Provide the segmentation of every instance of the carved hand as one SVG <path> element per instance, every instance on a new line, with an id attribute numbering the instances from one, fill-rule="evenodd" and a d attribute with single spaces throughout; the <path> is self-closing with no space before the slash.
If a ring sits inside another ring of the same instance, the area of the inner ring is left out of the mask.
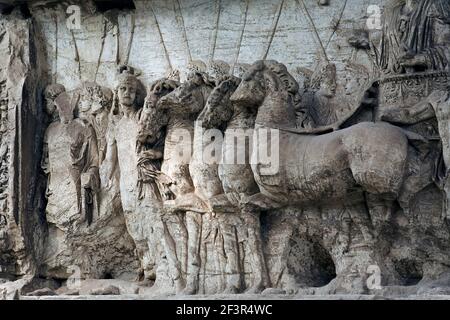
<path id="1" fill-rule="evenodd" d="M 152 149 L 147 149 L 149 150 L 142 151 L 139 155 L 140 158 L 144 158 L 151 159 L 153 160 L 162 158 L 163 156 L 162 152 L 158 150 Z"/>

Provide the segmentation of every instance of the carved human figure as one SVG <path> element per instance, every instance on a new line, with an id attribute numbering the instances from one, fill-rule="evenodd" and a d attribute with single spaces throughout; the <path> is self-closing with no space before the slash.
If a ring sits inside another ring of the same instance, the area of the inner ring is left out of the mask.
<path id="1" fill-rule="evenodd" d="M 446 0 L 403 0 L 401 1 L 392 1 L 387 7 L 385 21 L 383 28 L 383 33 L 380 46 L 380 55 L 379 64 L 384 73 L 411 73 L 428 70 L 444 70 L 448 63 L 449 51 L 448 44 L 450 33 L 450 26 L 449 22 L 450 12 L 450 3 Z"/>
<path id="2" fill-rule="evenodd" d="M 55 99 L 55 105 L 59 115 L 60 121 L 52 122 L 46 130 L 44 138 L 44 158 L 42 162 L 44 172 L 48 175 L 47 202 L 46 213 L 47 221 L 64 230 L 80 225 L 85 221 L 89 224 L 92 220 L 92 216 L 96 206 L 96 195 L 99 186 L 98 165 L 98 156 L 96 136 L 93 128 L 79 119 L 74 119 L 74 104 L 70 97 L 67 93 L 62 93 Z"/>
<path id="3" fill-rule="evenodd" d="M 450 95 L 448 91 L 434 91 L 427 99 L 427 100 L 434 110 L 438 125 L 439 134 L 442 142 L 442 152 L 445 171 L 443 174 L 443 188 L 445 193 L 442 216 L 450 222 Z"/>
<path id="4" fill-rule="evenodd" d="M 56 107 L 54 103 L 55 99 L 62 93 L 66 91 L 65 87 L 63 85 L 55 83 L 56 84 L 51 84 L 46 87 L 44 91 L 45 108 L 45 112 L 49 118 L 49 122 L 53 122 L 59 120 L 59 115 L 56 109 Z"/>
<path id="5" fill-rule="evenodd" d="M 380 83 L 380 104 L 376 113 L 376 119 L 393 123 L 430 139 L 425 150 L 420 150 L 420 162 L 408 170 L 413 173 L 424 172 L 431 172 L 429 178 L 420 183 L 416 182 L 409 186 L 404 186 L 410 189 L 424 187 L 426 181 L 437 180 L 440 187 L 444 186 L 446 199 L 450 198 L 444 173 L 442 178 L 438 172 L 437 176 L 430 167 L 435 166 L 437 156 L 427 156 L 428 152 L 441 148 L 435 138 L 439 134 L 443 143 L 447 138 L 443 127 L 446 116 L 433 105 L 433 91 L 447 90 L 448 86 L 450 29 L 450 2 L 443 0 L 406 0 L 391 3 L 387 10 L 382 32 L 382 36 L 379 50 L 373 48 L 379 54 L 378 65 L 383 74 Z"/>
<path id="6" fill-rule="evenodd" d="M 370 219 L 362 217 L 367 213 L 359 212 L 361 218 L 351 216 L 353 221 L 365 221 L 359 226 L 368 246 L 373 248 L 374 240 L 372 233 L 379 234 L 381 228 L 389 222 L 393 201 L 402 191 L 402 186 L 405 181 L 408 152 L 408 136 L 402 129 L 386 123 L 361 123 L 335 132 L 316 135 L 303 133 L 295 129 L 295 110 L 289 90 L 285 85 L 284 79 L 291 77 L 284 66 L 274 61 L 260 61 L 255 63 L 243 78 L 239 86 L 231 97 L 231 102 L 256 110 L 255 131 L 257 139 L 253 139 L 252 160 L 251 166 L 254 178 L 260 191 L 249 197 L 246 202 L 260 208 L 271 209 L 292 205 L 317 203 L 323 200 L 330 201 L 344 201 L 355 182 L 362 193 L 384 199 L 384 210 L 373 210 L 373 206 L 369 204 Z M 265 143 L 279 146 L 278 158 L 272 158 L 267 161 L 258 160 L 256 156 L 263 152 Z M 264 132 L 270 129 L 272 140 L 264 141 Z M 261 132 L 263 140 L 259 139 Z M 360 202 L 365 200 L 360 196 Z"/>
<path id="7" fill-rule="evenodd" d="M 84 82 L 81 87 L 79 94 L 78 111 L 78 117 L 83 120 L 88 122 L 94 129 L 96 133 L 100 165 L 103 161 L 106 154 L 106 134 L 108 126 L 109 115 L 112 104 L 112 91 L 95 83 L 89 82 Z"/>
<path id="8" fill-rule="evenodd" d="M 390 2 L 386 10 L 380 45 L 372 48 L 377 58 L 376 62 L 382 74 L 380 89 L 380 104 L 376 116 L 377 120 L 387 121 L 393 123 L 410 126 L 409 130 L 417 132 L 428 137 L 434 134 L 427 132 L 427 127 L 434 125 L 425 121 L 434 117 L 433 108 L 427 103 L 425 98 L 435 89 L 443 90 L 448 80 L 442 72 L 448 72 L 450 33 L 450 3 L 445 0 L 404 0 Z"/>
<path id="9" fill-rule="evenodd" d="M 178 81 L 166 78 L 155 80 L 148 88 L 143 109 L 138 124 L 138 133 L 136 145 L 136 151 L 138 158 L 138 185 L 139 199 L 143 199 L 146 197 L 158 202 L 171 197 L 172 193 L 168 187 L 172 183 L 171 179 L 161 172 L 161 168 L 164 146 L 164 130 L 161 130 L 160 123 L 167 123 L 167 115 L 157 107 L 158 100 L 180 86 Z M 177 282 L 181 282 L 182 276 L 182 269 L 180 261 L 177 255 L 176 244 L 174 239 L 169 231 L 169 227 L 162 210 L 161 223 L 162 223 L 164 239 L 164 249 L 169 262 L 174 269 L 176 274 L 173 279 Z"/>
<path id="10" fill-rule="evenodd" d="M 337 87 L 336 78 L 336 66 L 332 63 L 327 63 L 317 70 L 313 75 L 311 82 L 311 91 L 309 95 L 305 95 L 303 103 L 308 105 L 309 114 L 315 126 L 325 126 L 334 123 L 338 120 L 337 115 L 337 110 L 340 106 L 336 94 Z"/>
<path id="11" fill-rule="evenodd" d="M 154 196 L 153 190 L 149 184 L 141 185 L 142 189 L 140 191 L 138 166 L 139 162 L 139 156 L 136 149 L 139 133 L 139 121 L 142 111 L 137 100 L 143 96 L 141 85 L 132 68 L 127 67 L 121 70 L 116 88 L 114 93 L 117 106 L 113 106 L 110 113 L 111 117 L 107 134 L 107 143 L 105 160 L 101 169 L 102 185 L 111 186 L 119 179 L 120 196 L 128 231 L 135 243 L 145 279 L 151 279 L 155 277 L 158 253 L 157 225 L 161 203 Z M 148 156 L 157 159 L 161 154 L 148 154 Z"/>
<path id="12" fill-rule="evenodd" d="M 60 94 L 66 91 L 64 86 L 60 84 L 50 84 L 45 88 L 44 93 L 44 102 L 45 100 L 44 109 L 45 113 L 48 119 L 48 125 L 54 122 L 59 122 L 59 114 L 56 109 L 55 100 L 58 96 Z M 43 145 L 43 155 L 41 162 L 41 167 L 44 171 L 49 179 L 48 170 L 48 163 L 45 162 L 48 161 L 48 146 L 45 142 Z M 46 193 L 48 193 L 49 181 L 47 181 L 47 189 Z"/>

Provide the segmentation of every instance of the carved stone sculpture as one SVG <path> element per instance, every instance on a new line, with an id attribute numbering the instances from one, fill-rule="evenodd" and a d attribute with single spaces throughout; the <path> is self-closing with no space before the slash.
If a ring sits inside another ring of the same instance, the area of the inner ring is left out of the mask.
<path id="1" fill-rule="evenodd" d="M 49 175 L 47 214 L 47 221 L 56 225 L 63 230 L 80 224 L 84 221 L 90 223 L 94 202 L 94 196 L 99 184 L 98 177 L 98 152 L 95 132 L 92 127 L 73 117 L 74 105 L 66 94 L 62 94 L 54 101 L 59 114 L 60 122 L 54 122 L 48 127 L 44 141 L 47 145 L 48 159 L 43 163 L 48 163 L 48 167 L 44 169 Z M 73 201 L 65 201 L 69 206 L 63 210 L 59 210 L 60 199 L 70 195 Z M 60 152 L 67 156 L 65 161 L 61 161 Z"/>
<path id="2" fill-rule="evenodd" d="M 145 279 L 154 279 L 156 271 L 156 260 L 160 258 L 160 251 L 158 225 L 161 204 L 157 198 L 139 196 L 143 191 L 139 189 L 139 177 L 138 170 L 139 158 L 135 148 L 139 133 L 139 121 L 142 110 L 137 103 L 142 96 L 141 86 L 138 79 L 133 73 L 133 68 L 124 68 L 119 76 L 118 84 L 115 90 L 115 105 L 111 111 L 111 117 L 107 135 L 107 152 L 105 158 L 105 165 L 101 174 L 105 185 L 111 187 L 119 181 L 120 196 L 128 231 L 135 242 L 137 251 L 144 273 Z M 113 112 L 118 112 L 117 116 Z"/>
<path id="3" fill-rule="evenodd" d="M 166 112 L 167 123 L 160 123 L 160 125 L 167 125 L 163 162 L 161 170 L 165 175 L 171 179 L 171 187 L 172 197 L 166 198 L 165 207 L 166 212 L 184 212 L 186 220 L 184 239 L 186 244 L 183 260 L 183 255 L 178 254 L 175 270 L 180 274 L 181 260 L 187 261 L 186 270 L 187 274 L 184 292 L 189 295 L 198 291 L 199 263 L 200 265 L 198 253 L 201 219 L 200 215 L 208 211 L 208 208 L 203 200 L 209 194 L 198 195 L 202 189 L 214 192 L 196 183 L 195 174 L 191 169 L 192 150 L 194 135 L 194 121 L 203 108 L 212 86 L 206 78 L 205 74 L 198 72 L 192 72 L 185 83 L 169 94 L 161 98 L 158 103 L 158 107 Z M 174 277 L 178 282 L 178 291 L 184 286 L 182 275 L 178 274 Z M 177 252 L 172 254 L 177 257 Z"/>
<path id="4" fill-rule="evenodd" d="M 148 298 L 218 294 L 217 299 L 266 297 L 270 294 L 294 296 L 348 294 L 390 297 L 449 295 L 450 266 L 450 116 L 449 76 L 450 8 L 449 0 L 402 0 L 335 2 L 326 0 L 268 1 L 263 5 L 232 5 L 227 1 L 166 6 L 160 1 L 131 1 L 135 7 L 124 10 L 111 0 L 105 13 L 99 0 L 86 4 L 73 0 L 84 10 L 81 29 L 62 25 L 66 3 L 22 1 L 0 12 L 0 299 L 47 294 L 70 295 L 128 294 Z M 197 19 L 210 14 L 214 19 Z"/>

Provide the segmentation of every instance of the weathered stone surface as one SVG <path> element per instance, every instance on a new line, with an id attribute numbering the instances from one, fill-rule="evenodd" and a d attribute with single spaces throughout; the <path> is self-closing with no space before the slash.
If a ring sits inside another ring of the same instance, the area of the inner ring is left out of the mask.
<path id="1" fill-rule="evenodd" d="M 368 8 L 366 1 L 266 0 L 260 1 L 134 0 L 119 8 L 104 8 L 96 1 L 2 2 L 0 22 L 0 297 L 4 299 L 101 299 L 105 298 L 148 299 L 208 298 L 224 299 L 239 293 L 239 298 L 342 299 L 365 299 L 446 298 L 450 290 L 450 182 L 449 82 L 450 6 L 447 0 L 375 0 Z M 73 15 L 65 9 L 75 4 Z"/>
<path id="2" fill-rule="evenodd" d="M 50 288 L 42 288 L 44 289 L 39 289 L 34 291 L 27 294 L 29 296 L 53 296 L 58 294 Z"/>

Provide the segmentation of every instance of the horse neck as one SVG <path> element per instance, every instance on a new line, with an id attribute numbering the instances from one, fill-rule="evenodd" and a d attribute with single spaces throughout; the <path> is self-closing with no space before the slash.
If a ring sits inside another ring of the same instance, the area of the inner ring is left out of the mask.
<path id="1" fill-rule="evenodd" d="M 272 92 L 267 95 L 262 104 L 259 106 L 258 111 L 256 118 L 255 124 L 266 127 L 288 127 L 292 128 L 296 126 L 296 114 L 291 100 L 287 92 Z"/>

